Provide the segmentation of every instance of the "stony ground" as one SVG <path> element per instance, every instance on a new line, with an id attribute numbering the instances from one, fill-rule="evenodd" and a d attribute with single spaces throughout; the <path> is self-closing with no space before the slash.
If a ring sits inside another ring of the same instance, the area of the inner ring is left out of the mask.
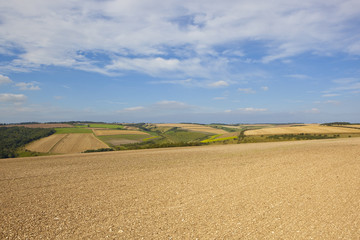
<path id="1" fill-rule="evenodd" d="M 320 140 L 307 141 L 232 145 L 131 151 L 87 154 L 79 154 L 45 157 L 0 160 L 0 239 L 198 239 L 360 239 L 360 138 Z"/>

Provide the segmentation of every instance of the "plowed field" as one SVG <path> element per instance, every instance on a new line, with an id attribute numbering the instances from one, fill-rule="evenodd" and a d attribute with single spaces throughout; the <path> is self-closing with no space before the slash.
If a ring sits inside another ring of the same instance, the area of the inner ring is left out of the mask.
<path id="1" fill-rule="evenodd" d="M 207 126 L 200 125 L 194 124 L 156 124 L 157 126 L 162 127 L 177 127 L 192 131 L 204 132 L 216 134 L 224 134 L 228 132 L 221 129 L 218 129 Z"/>
<path id="2" fill-rule="evenodd" d="M 278 127 L 268 128 L 253 130 L 249 130 L 245 132 L 245 135 L 266 135 L 287 134 L 298 134 L 302 133 L 315 134 L 325 134 L 346 133 L 360 133 L 360 129 L 349 128 L 341 127 L 326 126 L 314 125 L 305 125 L 307 126 L 285 127 Z"/>
<path id="3" fill-rule="evenodd" d="M 41 139 L 30 144 L 25 148 L 31 151 L 38 152 L 61 153 L 79 153 L 88 150 L 103 148 L 109 147 L 104 143 L 96 138 L 93 134 L 55 134 L 48 137 Z"/>
<path id="4" fill-rule="evenodd" d="M 294 142 L 244 144 L 130 151 L 105 153 L 61 155 L 32 158 L 0 159 L 0 239 L 269 239 L 360 239 L 360 138 L 345 139 L 318 140 Z"/>

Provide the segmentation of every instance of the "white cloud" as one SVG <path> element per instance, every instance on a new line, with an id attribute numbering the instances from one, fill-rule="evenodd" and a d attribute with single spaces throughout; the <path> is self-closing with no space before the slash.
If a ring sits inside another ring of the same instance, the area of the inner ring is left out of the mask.
<path id="1" fill-rule="evenodd" d="M 339 79 L 336 79 L 332 81 L 332 82 L 336 84 L 336 86 L 326 91 L 323 92 L 326 93 L 322 96 L 326 96 L 328 97 L 333 96 L 337 96 L 342 95 L 347 93 L 351 93 L 355 94 L 359 93 L 360 89 L 360 80 L 357 78 L 343 78 Z"/>
<path id="2" fill-rule="evenodd" d="M 195 109 L 197 109 L 197 107 L 178 101 L 170 100 L 164 100 L 155 103 L 144 106 L 131 107 L 122 109 L 123 110 L 118 111 L 118 113 L 137 114 L 146 114 L 150 116 L 159 115 L 166 115 L 174 113 L 192 112 Z"/>
<path id="3" fill-rule="evenodd" d="M 333 97 L 340 96 L 340 94 L 328 93 L 330 94 L 323 94 L 322 97 Z"/>
<path id="4" fill-rule="evenodd" d="M 125 108 L 124 111 L 132 111 L 130 112 L 134 111 L 138 111 L 143 110 L 146 108 L 142 106 L 136 106 L 138 107 L 133 107 Z"/>
<path id="5" fill-rule="evenodd" d="M 303 74 L 291 74 L 286 76 L 289 77 L 299 79 L 306 79 L 311 78 L 307 75 Z"/>
<path id="6" fill-rule="evenodd" d="M 163 100 L 165 101 L 161 101 L 156 103 L 151 107 L 154 108 L 169 109 L 173 110 L 178 109 L 188 109 L 189 107 L 188 105 L 182 102 L 177 101 L 173 101 Z"/>
<path id="7" fill-rule="evenodd" d="M 285 60 L 295 55 L 307 52 L 315 54 L 324 54 L 338 52 L 343 52 L 356 55 L 360 54 L 360 41 L 353 33 L 357 32 L 360 13 L 360 3 L 356 0 L 341 0 L 325 1 L 321 0 L 299 1 L 276 0 L 271 2 L 264 0 L 244 1 L 225 0 L 220 4 L 203 0 L 193 1 L 187 0 L 179 2 L 171 0 L 166 2 L 158 0 L 144 1 L 126 1 L 122 0 L 104 1 L 91 1 L 84 5 L 82 1 L 40 0 L 29 2 L 15 1 L 1 1 L 0 9 L 3 9 L 0 29 L 3 34 L 0 43 L 0 53 L 16 56 L 15 60 L 9 61 L 2 67 L 11 70 L 35 69 L 44 66 L 62 66 L 108 74 L 122 73 L 126 71 L 134 71 L 157 76 L 172 72 L 181 73 L 189 78 L 193 75 L 209 76 L 220 70 L 227 72 L 226 67 L 230 65 L 233 57 L 247 57 L 243 47 L 250 42 L 260 42 L 264 54 L 257 59 L 268 62 L 280 59 Z M 98 60 L 99 55 L 104 57 Z"/>
<path id="8" fill-rule="evenodd" d="M 37 85 L 40 83 L 36 82 L 32 82 L 28 83 L 22 82 L 18 82 L 20 83 L 16 83 L 15 86 L 16 86 L 21 90 L 25 90 L 23 91 L 30 90 L 40 90 L 40 87 Z"/>
<path id="9" fill-rule="evenodd" d="M 264 86 L 260 88 L 264 91 L 268 91 L 269 89 L 269 87 L 265 86 Z"/>
<path id="10" fill-rule="evenodd" d="M 316 114 L 321 112 L 320 111 L 318 108 L 317 108 L 310 108 L 312 109 L 305 110 L 304 113 Z"/>
<path id="11" fill-rule="evenodd" d="M 238 108 L 239 111 L 244 112 L 252 113 L 255 112 L 264 112 L 268 110 L 265 108 L 256 108 L 248 107 L 246 108 Z"/>
<path id="12" fill-rule="evenodd" d="M 255 91 L 251 88 L 238 88 L 238 91 L 241 92 L 248 94 L 253 94 L 257 92 Z"/>
<path id="13" fill-rule="evenodd" d="M 333 82 L 337 84 L 342 84 L 342 85 L 346 84 L 350 84 L 355 82 L 359 80 L 355 78 L 339 78 L 341 79 L 336 79 L 331 82 Z"/>
<path id="14" fill-rule="evenodd" d="M 26 101 L 27 97 L 23 94 L 17 94 L 7 93 L 3 93 L 1 94 L 0 95 L 0 102 L 16 103 L 21 103 L 25 101 Z"/>
<path id="15" fill-rule="evenodd" d="M 224 87 L 229 86 L 229 83 L 225 81 L 221 80 L 220 81 L 214 82 L 209 84 L 210 87 L 214 87 L 215 88 L 220 87 Z"/>
<path id="16" fill-rule="evenodd" d="M 13 82 L 9 77 L 5 76 L 0 74 L 0 85 L 5 84 L 9 84 Z"/>

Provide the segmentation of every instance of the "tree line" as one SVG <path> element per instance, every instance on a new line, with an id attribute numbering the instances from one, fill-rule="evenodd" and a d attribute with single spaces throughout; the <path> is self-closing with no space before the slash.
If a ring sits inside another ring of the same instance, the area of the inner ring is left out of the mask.
<path id="1" fill-rule="evenodd" d="M 17 151 L 19 148 L 24 146 L 32 141 L 48 136 L 56 132 L 54 129 L 38 128 L 13 127 L 12 127 L 0 127 L 0 158 L 8 158 L 17 157 Z"/>

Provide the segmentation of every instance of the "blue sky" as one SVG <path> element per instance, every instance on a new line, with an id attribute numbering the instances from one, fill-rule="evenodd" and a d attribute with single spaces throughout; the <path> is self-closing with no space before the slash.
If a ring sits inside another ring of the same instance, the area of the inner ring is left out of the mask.
<path id="1" fill-rule="evenodd" d="M 113 122 L 192 122 L 207 123 L 216 122 L 233 123 L 302 122 L 306 123 L 340 121 L 360 122 L 360 0 L 306 0 L 302 1 L 282 0 L 267 1 L 261 0 L 244 1 L 240 0 L 209 1 L 201 0 L 168 1 L 150 0 L 63 1 L 57 0 L 13 0 L 0 2 L 0 122 L 91 120 Z"/>

